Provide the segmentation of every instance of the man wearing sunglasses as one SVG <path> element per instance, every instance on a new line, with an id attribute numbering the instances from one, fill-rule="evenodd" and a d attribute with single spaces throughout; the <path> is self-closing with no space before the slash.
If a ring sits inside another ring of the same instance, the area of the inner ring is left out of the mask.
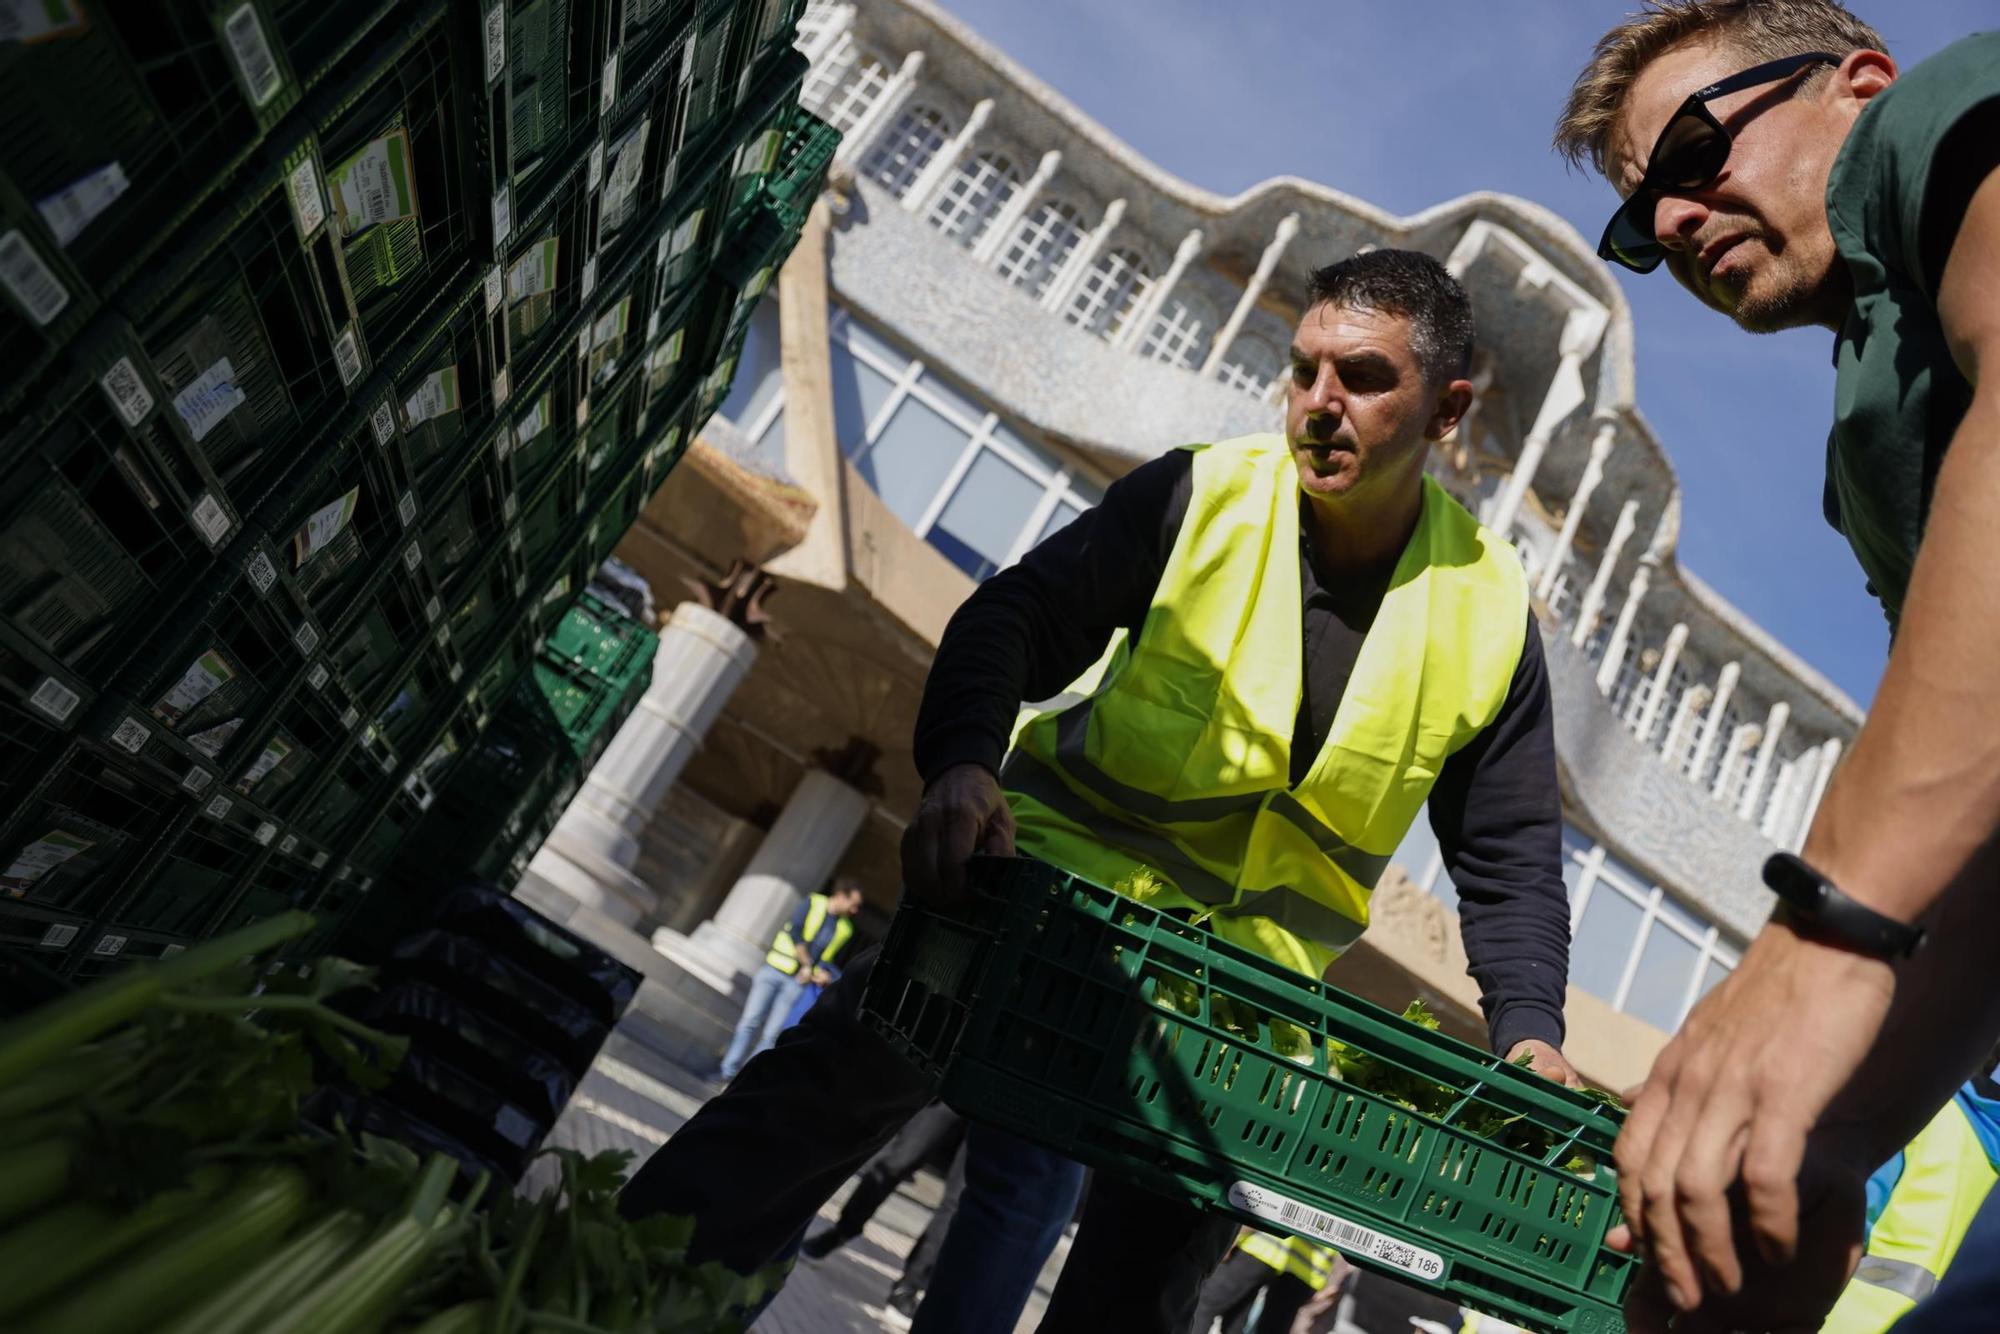
<path id="1" fill-rule="evenodd" d="M 1600 40 L 1561 117 L 1555 142 L 1573 161 L 1598 168 L 1624 197 L 1601 241 L 1604 258 L 1644 274 L 1661 265 L 1701 301 L 1752 333 L 1815 325 L 1833 331 L 1838 384 L 1825 481 L 1827 514 L 1850 542 L 1891 623 L 1893 651 L 1870 718 L 1829 787 L 1799 859 L 1774 858 L 1764 873 L 1782 901 L 1735 973 L 1696 1007 L 1638 1095 L 1616 1156 L 1630 1239 L 1649 1259 L 1630 1306 L 1635 1330 L 1662 1329 L 1673 1312 L 1694 1312 L 1675 1328 L 1815 1328 L 1859 1255 L 1865 1177 L 1913 1136 L 1974 1068 L 2000 1029 L 2000 976 L 1992 957 L 2000 908 L 2000 482 L 2000 34 L 1967 38 L 1900 76 L 1879 35 L 1832 0 L 1659 0 Z M 1972 1221 L 1942 1290 L 1898 1330 L 2000 1328 L 2000 1306 L 1988 1291 L 1968 1318 L 1951 1289 L 2000 1283 L 2000 1209 Z M 1910 1271 L 1913 1297 L 1936 1278 Z"/>

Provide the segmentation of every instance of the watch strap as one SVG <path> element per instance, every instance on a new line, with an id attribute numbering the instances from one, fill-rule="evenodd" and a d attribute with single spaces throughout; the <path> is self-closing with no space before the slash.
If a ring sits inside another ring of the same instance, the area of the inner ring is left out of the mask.
<path id="1" fill-rule="evenodd" d="M 1781 852 L 1768 858 L 1762 871 L 1765 882 L 1812 932 L 1873 958 L 1894 959 L 1910 956 L 1924 942 L 1926 932 L 1921 927 L 1897 921 L 1848 897 L 1826 877 L 1794 854 Z"/>

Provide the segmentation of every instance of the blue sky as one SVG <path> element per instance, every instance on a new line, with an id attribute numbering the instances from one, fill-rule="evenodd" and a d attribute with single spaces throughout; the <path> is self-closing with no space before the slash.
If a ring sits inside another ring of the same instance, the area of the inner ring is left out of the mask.
<path id="1" fill-rule="evenodd" d="M 1598 34 L 1635 6 L 1632 0 L 1427 0 L 1398 6 L 1351 0 L 942 0 L 948 8 L 1151 160 L 1200 186 L 1230 194 L 1277 174 L 1303 175 L 1405 215 L 1471 190 L 1495 189 L 1528 197 L 1562 214 L 1593 244 L 1615 199 L 1600 180 L 1571 173 L 1547 147 L 1558 104 Z M 1844 542 L 1824 524 L 1819 506 L 1832 390 L 1831 334 L 1814 329 L 1752 339 L 1688 298 L 1662 270 L 1647 278 L 1621 273 L 1638 335 L 1638 401 L 1674 460 L 1685 492 L 1680 560 L 1863 704 L 1871 698 L 1887 652 L 1884 623 Z M 1995 20 L 1992 0 L 1852 0 L 1851 7 L 1880 30 L 1904 66 Z"/>

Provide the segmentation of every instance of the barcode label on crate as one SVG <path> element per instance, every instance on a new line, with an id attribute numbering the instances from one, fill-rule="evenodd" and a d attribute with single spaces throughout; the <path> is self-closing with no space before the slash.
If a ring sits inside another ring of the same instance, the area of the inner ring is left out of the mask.
<path id="1" fill-rule="evenodd" d="M 342 714 L 342 724 L 345 729 L 351 731 L 356 727 L 360 719 L 359 711 L 351 703 Z"/>
<path id="2" fill-rule="evenodd" d="M 440 625 L 434 635 L 434 641 L 440 649 L 448 648 L 450 641 L 449 629 L 448 625 Z"/>
<path id="3" fill-rule="evenodd" d="M 412 493 L 405 491 L 399 500 L 397 509 L 400 521 L 405 528 L 409 527 L 415 520 L 417 513 L 417 504 Z"/>
<path id="4" fill-rule="evenodd" d="M 192 794 L 197 794 L 205 789 L 213 779 L 210 773 L 205 769 L 197 765 L 191 767 L 180 784 L 184 790 Z"/>
<path id="5" fill-rule="evenodd" d="M 80 702 L 80 695 L 52 677 L 44 677 L 31 695 L 30 704 L 58 723 L 65 723 Z"/>
<path id="6" fill-rule="evenodd" d="M 551 236 L 531 245 L 509 268 L 507 282 L 507 294 L 510 303 L 518 303 L 534 296 L 553 291 L 557 284 L 560 238 Z"/>
<path id="7" fill-rule="evenodd" d="M 736 176 L 767 173 L 774 167 L 781 138 L 779 130 L 769 129 L 744 145 L 739 152 L 736 172 Z"/>
<path id="8" fill-rule="evenodd" d="M 308 673 L 307 678 L 309 686 L 316 691 L 323 690 L 330 677 L 327 667 L 322 663 L 315 663 Z"/>
<path id="9" fill-rule="evenodd" d="M 129 357 L 121 357 L 100 379 L 100 385 L 118 413 L 128 426 L 138 427 L 153 408 L 154 400 Z"/>
<path id="10" fill-rule="evenodd" d="M 511 233 L 511 203 L 509 186 L 503 184 L 493 197 L 491 204 L 491 214 L 493 239 L 496 246 L 503 244 Z"/>
<path id="11" fill-rule="evenodd" d="M 245 3 L 224 20 L 224 33 L 253 108 L 261 109 L 270 102 L 282 86 L 282 76 L 253 4 Z"/>
<path id="12" fill-rule="evenodd" d="M 292 855 L 298 847 L 298 839 L 296 835 L 287 833 L 278 845 L 278 852 L 287 855 Z"/>
<path id="13" fill-rule="evenodd" d="M 516 447 L 524 447 L 545 431 L 551 423 L 552 413 L 552 393 L 546 391 L 536 402 L 530 412 L 517 420 L 514 433 Z"/>
<path id="14" fill-rule="evenodd" d="M 404 403 L 405 420 L 411 427 L 459 410 L 461 405 L 458 370 L 455 364 L 428 374 Z"/>
<path id="15" fill-rule="evenodd" d="M 616 100 L 618 68 L 618 53 L 614 50 L 606 60 L 603 70 L 600 105 L 600 115 L 608 114 Z"/>
<path id="16" fill-rule="evenodd" d="M 163 947 L 159 956 L 163 960 L 171 958 L 185 952 L 186 946 L 179 943 L 169 943 Z"/>
<path id="17" fill-rule="evenodd" d="M 295 570 L 301 568 L 320 551 L 332 544 L 348 526 L 357 509 L 360 489 L 358 485 L 339 498 L 322 506 L 309 515 L 304 524 L 293 534 L 292 543 Z"/>
<path id="18" fill-rule="evenodd" d="M 577 340 L 577 355 L 580 360 L 586 356 L 590 350 L 592 339 L 592 322 L 585 322 L 579 330 Z"/>
<path id="19" fill-rule="evenodd" d="M 1228 1190 L 1228 1201 L 1233 1207 L 1292 1231 L 1324 1242 L 1340 1250 L 1371 1259 L 1433 1284 L 1444 1277 L 1445 1265 L 1441 1256 L 1246 1181 L 1235 1181 Z"/>
<path id="20" fill-rule="evenodd" d="M 485 312 L 489 317 L 498 311 L 504 288 L 502 269 L 496 264 L 489 269 L 484 281 L 484 294 Z"/>
<path id="21" fill-rule="evenodd" d="M 277 827 L 271 822 L 265 821 L 260 823 L 254 832 L 253 837 L 260 846 L 268 846 L 277 833 Z"/>
<path id="22" fill-rule="evenodd" d="M 517 573 L 514 583 L 514 592 L 516 599 L 525 596 L 527 584 L 527 577 L 525 572 Z"/>
<path id="23" fill-rule="evenodd" d="M 605 146 L 601 138 L 593 147 L 588 161 L 587 176 L 587 189 L 595 191 L 602 182 Z"/>
<path id="24" fill-rule="evenodd" d="M 150 737 L 150 729 L 134 717 L 126 716 L 112 732 L 110 740 L 121 748 L 132 754 L 138 755 Z"/>
<path id="25" fill-rule="evenodd" d="M 330 171 L 328 182 L 343 236 L 352 237 L 375 225 L 417 217 L 418 211 L 413 163 L 407 130 L 398 130 L 369 142 L 363 149 Z"/>
<path id="26" fill-rule="evenodd" d="M 124 950 L 129 938 L 123 935 L 106 934 L 99 937 L 92 949 L 93 955 L 109 958 L 118 956 Z"/>
<path id="27" fill-rule="evenodd" d="M 61 247 L 66 248 L 97 217 L 107 210 L 130 186 L 120 163 L 114 161 L 73 181 L 55 193 L 38 201 L 36 207 Z"/>
<path id="28" fill-rule="evenodd" d="M 425 608 L 427 622 L 436 623 L 440 617 L 442 611 L 441 600 L 434 594 L 427 601 Z"/>
<path id="29" fill-rule="evenodd" d="M 420 543 L 413 540 L 405 550 L 403 561 L 407 571 L 414 573 L 421 562 L 421 550 Z"/>
<path id="30" fill-rule="evenodd" d="M 503 3 L 494 5 L 486 14 L 484 23 L 486 64 L 485 69 L 486 83 L 491 84 L 505 69 L 506 52 L 505 35 L 505 15 L 506 7 Z"/>
<path id="31" fill-rule="evenodd" d="M 309 623 L 301 623 L 293 636 L 295 644 L 302 655 L 310 656 L 316 649 L 320 641 L 318 631 Z"/>
<path id="32" fill-rule="evenodd" d="M 463 668 L 461 664 L 455 661 L 450 664 L 448 671 L 448 676 L 452 683 L 456 684 L 463 677 Z"/>
<path id="33" fill-rule="evenodd" d="M 389 403 L 385 398 L 371 414 L 370 425 L 378 446 L 386 447 L 394 433 L 393 413 Z"/>
<path id="34" fill-rule="evenodd" d="M 69 293 L 19 229 L 0 234 L 0 281 L 38 327 L 46 327 L 69 302 Z"/>
<path id="35" fill-rule="evenodd" d="M 520 529 L 513 529 L 508 532 L 508 546 L 517 553 L 522 549 L 523 541 Z M 508 496 L 510 510 L 513 497 Z M 509 513 L 507 517 L 511 520 L 513 514 Z"/>
<path id="36" fill-rule="evenodd" d="M 223 794 L 218 794 L 210 800 L 205 809 L 205 813 L 211 818 L 218 820 L 224 819 L 233 808 L 233 800 Z"/>
<path id="37" fill-rule="evenodd" d="M 343 386 L 350 386 L 360 377 L 363 368 L 356 331 L 350 326 L 341 333 L 334 346 L 334 353 L 338 370 Z"/>
<path id="38" fill-rule="evenodd" d="M 256 590 L 260 595 L 268 593 L 275 582 L 277 575 L 275 564 L 267 553 L 260 548 L 249 559 L 246 564 L 246 572 Z"/>
<path id="39" fill-rule="evenodd" d="M 581 430 L 587 425 L 590 413 L 590 400 L 585 397 L 579 400 L 576 410 L 575 417 L 576 429 Z"/>
<path id="40" fill-rule="evenodd" d="M 323 868 L 329 859 L 328 853 L 323 849 L 318 849 L 314 853 L 310 864 L 316 869 Z"/>
<path id="41" fill-rule="evenodd" d="M 80 929 L 77 925 L 59 923 L 50 925 L 39 943 L 44 948 L 62 948 L 68 946 L 79 933 Z"/>
<path id="42" fill-rule="evenodd" d="M 212 493 L 204 492 L 190 511 L 190 518 L 197 530 L 212 549 L 221 545 L 233 529 L 233 524 L 225 508 Z"/>
<path id="43" fill-rule="evenodd" d="M 0 872 L 0 887 L 12 898 L 22 898 L 32 885 L 51 870 L 94 847 L 96 842 L 60 829 L 50 829 L 47 833 L 14 853 L 5 870 Z"/>
<path id="44" fill-rule="evenodd" d="M 504 405 L 508 401 L 510 394 L 510 386 L 507 368 L 503 367 L 494 375 L 492 383 L 492 397 L 495 407 Z"/>
<path id="45" fill-rule="evenodd" d="M 233 412 L 247 401 L 247 397 L 236 382 L 236 373 L 230 358 L 223 357 L 210 365 L 172 399 L 176 411 L 186 425 L 193 440 L 200 442 Z"/>
<path id="46" fill-rule="evenodd" d="M 580 281 L 580 299 L 588 300 L 594 290 L 597 278 L 597 258 L 593 255 L 585 262 Z"/>
<path id="47" fill-rule="evenodd" d="M 302 237 L 310 237 L 325 219 L 326 211 L 320 186 L 316 162 L 310 152 L 289 174 L 289 191 L 296 222 Z"/>

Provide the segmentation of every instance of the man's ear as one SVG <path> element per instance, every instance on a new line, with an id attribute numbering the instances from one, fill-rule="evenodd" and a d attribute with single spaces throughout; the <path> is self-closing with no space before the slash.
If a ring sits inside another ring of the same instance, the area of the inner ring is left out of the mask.
<path id="1" fill-rule="evenodd" d="M 1464 379 L 1455 379 L 1438 391 L 1432 416 L 1426 425 L 1425 438 L 1434 441 L 1442 440 L 1456 426 L 1470 408 L 1475 391 L 1471 381 Z"/>
<path id="2" fill-rule="evenodd" d="M 1856 110 L 1891 85 L 1898 76 L 1898 68 L 1893 58 L 1885 52 L 1863 49 L 1850 52 L 1835 70 L 1832 81 L 1836 93 L 1858 103 Z"/>

